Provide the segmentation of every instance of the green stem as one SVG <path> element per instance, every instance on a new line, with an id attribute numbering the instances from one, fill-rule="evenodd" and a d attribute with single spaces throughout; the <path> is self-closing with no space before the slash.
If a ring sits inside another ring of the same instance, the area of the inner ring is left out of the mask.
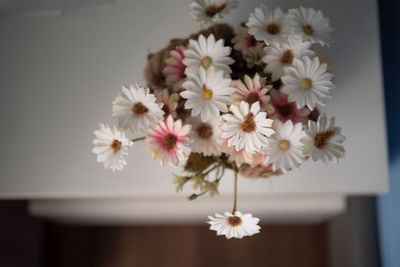
<path id="1" fill-rule="evenodd" d="M 143 136 L 145 137 L 140 137 L 132 139 L 131 141 L 134 142 L 141 141 L 145 139 L 147 137 Z"/>
<path id="2" fill-rule="evenodd" d="M 219 181 L 223 178 L 225 170 L 225 168 L 223 165 L 222 168 L 220 175 L 216 178 L 215 182 L 219 183 Z"/>
<path id="3" fill-rule="evenodd" d="M 208 192 L 207 190 L 205 191 L 204 191 L 198 194 L 193 194 L 188 197 L 188 200 L 192 201 L 193 200 L 194 200 Z"/>
<path id="4" fill-rule="evenodd" d="M 237 190 L 238 174 L 238 170 L 236 166 L 235 165 L 234 172 L 234 204 L 232 213 L 233 215 L 236 211 L 237 209 Z"/>
<path id="5" fill-rule="evenodd" d="M 217 165 L 215 165 L 207 171 L 206 172 L 202 174 L 202 176 L 206 176 L 207 175 L 216 168 L 220 166 L 218 163 Z"/>
<path id="6" fill-rule="evenodd" d="M 196 195 L 198 196 L 201 196 L 207 193 L 209 191 L 207 190 L 200 193 Z"/>
<path id="7" fill-rule="evenodd" d="M 218 32 L 218 30 L 217 23 L 215 23 L 213 24 L 214 28 L 214 34 L 215 38 L 217 38 Z"/>

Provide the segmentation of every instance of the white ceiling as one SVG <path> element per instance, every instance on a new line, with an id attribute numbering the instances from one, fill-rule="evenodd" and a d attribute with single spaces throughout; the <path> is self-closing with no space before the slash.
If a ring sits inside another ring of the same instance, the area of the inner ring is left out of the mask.
<path id="1" fill-rule="evenodd" d="M 130 0 L 107 11 L 45 18 L 8 18 L 0 21 L 0 91 L 0 198 L 95 196 L 175 196 L 174 187 L 171 183 L 171 172 L 180 172 L 172 167 L 161 168 L 158 162 L 152 160 L 143 143 L 135 144 L 128 158 L 129 163 L 122 172 L 114 173 L 106 170 L 96 162 L 92 149 L 93 132 L 98 126 L 97 122 L 116 123 L 110 118 L 111 103 L 123 84 L 142 83 L 147 51 L 156 51 L 165 46 L 172 37 L 184 37 L 198 30 L 198 24 L 192 22 L 187 12 L 189 0 Z M 336 88 L 324 111 L 336 118 L 346 137 L 346 158 L 337 165 L 307 162 L 304 167 L 282 176 L 269 179 L 240 179 L 240 195 L 313 193 L 370 194 L 382 193 L 388 191 L 388 172 L 381 65 L 376 0 L 301 0 L 299 4 L 289 0 L 273 0 L 284 9 L 299 5 L 321 8 L 333 22 L 335 43 L 331 48 L 324 49 L 332 61 Z M 225 20 L 235 27 L 247 19 L 248 15 L 259 4 L 260 0 L 241 0 L 238 8 Z M 233 173 L 228 171 L 220 186 L 221 195 L 232 196 Z M 188 185 L 185 193 L 177 195 L 183 199 L 192 192 Z M 363 12 L 354 12 L 362 4 Z"/>
<path id="2" fill-rule="evenodd" d="M 0 16 L 56 16 L 61 15 L 66 13 L 83 12 L 93 12 L 111 8 L 115 5 L 120 4 L 126 0 L 33 0 L 0 0 Z"/>

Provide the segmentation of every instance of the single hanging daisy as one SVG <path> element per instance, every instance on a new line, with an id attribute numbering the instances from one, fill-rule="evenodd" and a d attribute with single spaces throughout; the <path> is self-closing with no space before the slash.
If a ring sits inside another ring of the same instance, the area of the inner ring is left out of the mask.
<path id="1" fill-rule="evenodd" d="M 245 25 L 241 25 L 239 28 L 238 33 L 232 40 L 233 45 L 233 49 L 244 52 L 248 49 L 256 46 L 258 42 L 257 41 L 254 37 L 254 36 L 248 33 L 248 29 Z"/>
<path id="2" fill-rule="evenodd" d="M 100 129 L 95 131 L 94 133 L 96 137 L 93 141 L 94 146 L 92 152 L 97 155 L 97 161 L 103 163 L 105 168 L 109 168 L 113 171 L 118 170 L 122 170 L 125 165 L 127 164 L 125 158 L 128 154 L 130 147 L 134 144 L 127 138 L 126 138 L 124 133 L 118 131 L 115 127 L 111 128 L 105 124 L 100 124 Z"/>
<path id="3" fill-rule="evenodd" d="M 125 129 L 129 129 L 133 132 L 142 131 L 146 132 L 148 128 L 155 125 L 159 120 L 163 119 L 163 113 L 162 109 L 163 104 L 157 103 L 154 94 L 151 94 L 148 88 L 141 87 L 137 85 L 136 86 L 132 85 L 132 86 L 122 88 L 122 92 L 114 99 L 112 110 L 112 116 L 118 118 L 118 127 Z"/>
<path id="4" fill-rule="evenodd" d="M 184 51 L 187 49 L 183 46 L 179 45 L 174 49 L 170 51 L 170 57 L 165 60 L 166 65 L 162 71 L 165 76 L 167 86 L 172 88 L 174 91 L 178 91 L 182 89 L 182 85 L 186 78 L 185 72 L 186 66 L 182 63 L 186 56 L 185 57 Z"/>
<path id="5" fill-rule="evenodd" d="M 220 22 L 225 15 L 229 14 L 230 10 L 237 6 L 237 0 L 194 0 L 190 5 L 190 14 L 194 21 L 201 22 L 203 26 Z"/>
<path id="6" fill-rule="evenodd" d="M 187 57 L 182 61 L 186 66 L 186 73 L 192 72 L 196 73 L 198 69 L 202 67 L 205 69 L 207 69 L 212 66 L 217 70 L 222 70 L 227 73 L 231 73 L 232 72 L 229 66 L 235 61 L 229 56 L 231 52 L 231 47 L 227 46 L 224 46 L 224 40 L 220 39 L 216 42 L 214 35 L 210 34 L 207 39 L 202 35 L 198 36 L 198 41 L 193 40 L 189 40 L 189 49 L 185 50 L 184 53 Z"/>
<path id="7" fill-rule="evenodd" d="M 316 11 L 312 8 L 307 8 L 301 7 L 298 9 L 291 9 L 289 12 L 289 20 L 292 27 L 294 33 L 299 35 L 305 40 L 309 41 L 313 43 L 318 43 L 323 46 L 325 45 L 329 46 L 332 42 L 331 31 L 332 33 L 334 29 L 329 25 L 329 18 L 324 17 L 321 10 Z"/>
<path id="8" fill-rule="evenodd" d="M 147 136 L 145 140 L 149 150 L 152 154 L 153 159 L 159 159 L 161 166 L 163 166 L 169 162 L 173 166 L 178 166 L 179 160 L 185 160 L 187 156 L 184 150 L 189 149 L 190 139 L 188 135 L 191 129 L 190 125 L 186 125 L 182 126 L 182 121 L 180 120 L 174 121 L 172 116 L 168 116 L 168 118 L 164 121 L 160 121 L 156 127 L 148 130 Z"/>
<path id="9" fill-rule="evenodd" d="M 214 118 L 204 123 L 198 115 L 197 117 L 191 118 L 188 122 L 191 126 L 192 130 L 189 136 L 193 141 L 191 145 L 193 152 L 203 153 L 203 155 L 208 156 L 212 155 L 219 156 L 221 153 L 222 138 L 221 137 L 221 131 L 219 127 L 219 118 Z"/>
<path id="10" fill-rule="evenodd" d="M 343 158 L 345 155 L 345 150 L 343 144 L 345 137 L 341 133 L 341 127 L 335 127 L 335 119 L 333 116 L 330 120 L 329 124 L 325 113 L 321 113 L 319 117 L 317 123 L 309 119 L 308 129 L 305 130 L 306 136 L 301 139 L 304 146 L 303 152 L 305 156 L 311 156 L 313 161 L 322 160 L 325 164 L 332 163 L 337 163 L 339 158 Z"/>
<path id="11" fill-rule="evenodd" d="M 284 41 L 287 35 L 290 34 L 290 27 L 288 23 L 287 16 L 286 14 L 282 12 L 280 8 L 272 9 L 265 5 L 261 5 L 261 7 L 256 8 L 254 13 L 250 14 L 249 20 L 246 25 L 249 29 L 249 33 L 255 36 L 256 40 L 264 41 L 269 44 L 274 41 L 280 42 Z"/>
<path id="12" fill-rule="evenodd" d="M 302 123 L 297 123 L 293 125 L 292 121 L 288 120 L 283 123 L 279 120 L 274 120 L 273 125 L 273 129 L 275 130 L 275 134 L 270 137 L 269 142 L 269 146 L 265 147 L 264 151 L 267 155 L 265 162 L 265 164 L 272 164 L 273 171 L 280 169 L 285 172 L 295 167 L 299 167 L 303 163 L 305 159 L 302 152 L 303 145 L 300 140 L 304 135 L 302 128 L 303 127 Z"/>
<path id="13" fill-rule="evenodd" d="M 312 60 L 308 57 L 304 57 L 301 59 L 293 59 L 293 66 L 287 67 L 285 69 L 285 74 L 281 79 L 283 83 L 281 91 L 289 95 L 288 99 L 292 102 L 296 102 L 298 108 L 302 108 L 306 106 L 312 111 L 316 106 L 316 105 L 325 106 L 325 99 L 330 98 L 330 90 L 334 89 L 335 87 L 331 81 L 333 77 L 332 73 L 327 73 L 327 64 L 320 64 L 318 57 L 314 57 Z"/>
<path id="14" fill-rule="evenodd" d="M 210 120 L 219 117 L 220 111 L 224 112 L 228 112 L 227 105 L 232 103 L 230 96 L 234 91 L 234 88 L 230 87 L 231 80 L 224 78 L 224 71 L 215 71 L 213 67 L 211 67 L 206 70 L 202 67 L 195 73 L 188 73 L 188 80 L 182 85 L 186 90 L 182 91 L 180 95 L 184 98 L 187 99 L 185 103 L 185 109 L 192 109 L 191 115 L 194 117 L 200 114 L 203 122 L 206 122 Z"/>
<path id="15" fill-rule="evenodd" d="M 224 215 L 215 214 L 215 217 L 209 216 L 210 221 L 206 222 L 210 224 L 210 229 L 216 231 L 218 235 L 224 235 L 227 239 L 234 238 L 238 238 L 240 239 L 246 236 L 251 236 L 260 232 L 261 227 L 258 224 L 260 218 L 254 217 L 248 213 L 243 214 L 239 211 L 235 211 L 234 214 L 225 211 Z"/>
<path id="16" fill-rule="evenodd" d="M 267 112 L 260 112 L 260 102 L 255 102 L 250 106 L 246 101 L 242 101 L 239 107 L 235 105 L 230 105 L 230 111 L 234 114 L 227 114 L 223 115 L 224 123 L 221 128 L 223 132 L 222 137 L 227 138 L 228 140 L 228 146 L 235 146 L 236 150 L 239 151 L 244 148 L 250 153 L 260 152 L 264 146 L 268 146 L 268 138 L 275 132 L 271 127 L 273 121 L 267 118 Z"/>
<path id="17" fill-rule="evenodd" d="M 239 105 L 241 101 L 245 101 L 250 105 L 258 101 L 260 102 L 260 107 L 262 111 L 267 111 L 268 114 L 274 112 L 274 107 L 270 103 L 270 96 L 267 94 L 272 87 L 271 85 L 263 86 L 259 74 L 255 74 L 252 80 L 248 75 L 244 75 L 244 83 L 240 80 L 236 80 L 232 81 L 231 86 L 235 87 L 235 91 L 232 96 L 233 101 L 237 105 Z"/>
<path id="18" fill-rule="evenodd" d="M 270 118 L 274 119 L 278 119 L 283 122 L 290 120 L 294 123 L 301 122 L 307 122 L 307 117 L 310 113 L 310 109 L 304 108 L 298 109 L 296 103 L 288 101 L 288 95 L 285 94 L 276 89 L 272 89 L 270 92 L 271 99 L 270 102 L 274 108 L 274 113 L 270 114 Z"/>
<path id="19" fill-rule="evenodd" d="M 169 93 L 168 89 L 164 89 L 162 90 L 158 90 L 154 92 L 158 102 L 163 104 L 162 109 L 164 112 L 164 118 L 167 118 L 170 114 L 174 119 L 177 116 L 176 111 L 178 104 L 179 95 L 178 93 L 174 93 L 170 94 Z"/>
<path id="20" fill-rule="evenodd" d="M 267 64 L 263 72 L 272 73 L 272 80 L 275 81 L 281 78 L 282 75 L 284 75 L 284 67 L 291 66 L 294 58 L 301 58 L 304 56 L 313 56 L 314 52 L 309 49 L 312 43 L 308 42 L 304 42 L 298 38 L 289 38 L 287 42 L 281 43 L 274 42 L 269 46 L 264 49 L 265 56 L 263 58 L 263 62 Z"/>

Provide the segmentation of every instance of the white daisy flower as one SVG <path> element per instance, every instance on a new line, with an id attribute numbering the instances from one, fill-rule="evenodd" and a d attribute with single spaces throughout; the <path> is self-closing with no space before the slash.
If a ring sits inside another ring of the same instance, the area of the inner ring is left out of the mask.
<path id="1" fill-rule="evenodd" d="M 334 89 L 335 87 L 331 81 L 333 77 L 332 73 L 327 73 L 327 64 L 320 64 L 318 57 L 314 57 L 312 60 L 308 57 L 304 57 L 300 60 L 295 58 L 293 60 L 293 66 L 285 67 L 285 74 L 281 79 L 283 83 L 282 92 L 288 95 L 288 100 L 292 102 L 296 102 L 297 107 L 300 108 L 307 106 L 310 110 L 314 109 L 316 105 L 325 106 L 325 99 L 330 97 L 330 90 Z"/>
<path id="2" fill-rule="evenodd" d="M 325 113 L 322 113 L 319 117 L 317 123 L 309 119 L 308 127 L 305 131 L 306 136 L 301 139 L 301 141 L 304 145 L 303 152 L 305 156 L 311 156 L 313 161 L 322 160 L 325 164 L 332 163 L 337 163 L 339 158 L 343 158 L 345 155 L 345 150 L 342 144 L 346 138 L 341 134 L 341 127 L 335 127 L 335 119 L 333 116 L 330 120 L 329 124 Z"/>
<path id="3" fill-rule="evenodd" d="M 305 159 L 302 152 L 303 146 L 300 140 L 304 135 L 304 131 L 302 129 L 302 123 L 296 123 L 294 126 L 291 120 L 287 120 L 284 124 L 279 120 L 274 120 L 273 125 L 273 129 L 275 130 L 275 134 L 270 137 L 269 142 L 269 146 L 265 148 L 263 152 L 267 155 L 266 159 L 264 163 L 267 164 L 272 164 L 273 171 L 280 169 L 285 172 L 292 168 L 297 167 L 302 163 L 303 163 Z"/>
<path id="4" fill-rule="evenodd" d="M 100 129 L 95 131 L 94 133 L 96 137 L 93 141 L 94 146 L 92 152 L 97 155 L 97 161 L 103 163 L 105 168 L 109 168 L 113 171 L 117 170 L 121 170 L 127 164 L 125 158 L 128 155 L 129 149 L 133 144 L 128 138 L 126 138 L 124 133 L 117 130 L 115 127 L 111 128 L 105 124 L 100 124 Z"/>
<path id="5" fill-rule="evenodd" d="M 194 21 L 202 22 L 203 26 L 208 24 L 212 24 L 220 22 L 225 15 L 229 14 L 229 11 L 237 6 L 237 0 L 194 0 L 190 5 L 190 14 Z"/>
<path id="6" fill-rule="evenodd" d="M 129 129 L 133 132 L 142 131 L 146 132 L 148 128 L 157 124 L 159 120 L 163 120 L 164 111 L 162 110 L 163 104 L 161 103 L 156 103 L 156 98 L 153 93 L 151 95 L 148 88 L 141 87 L 137 85 L 136 86 L 132 85 L 132 86 L 122 88 L 122 92 L 117 96 L 113 102 L 112 112 L 112 116 L 118 118 L 118 127 L 125 129 Z"/>
<path id="7" fill-rule="evenodd" d="M 264 67 L 264 72 L 268 73 L 272 73 L 272 80 L 276 81 L 284 75 L 284 67 L 290 66 L 292 63 L 294 58 L 301 58 L 304 56 L 313 56 L 313 51 L 309 50 L 311 43 L 309 42 L 304 42 L 298 38 L 288 38 L 287 42 L 281 43 L 274 42 L 269 46 L 264 49 L 264 53 L 263 62 L 267 64 L 265 68 Z"/>
<path id="8" fill-rule="evenodd" d="M 255 12 L 251 14 L 248 21 L 246 25 L 249 29 L 249 33 L 255 36 L 256 39 L 259 40 L 264 41 L 269 44 L 273 41 L 277 41 L 279 42 L 283 41 L 290 32 L 290 27 L 287 19 L 287 15 L 280 10 L 282 9 L 278 8 L 272 9 L 265 5 L 261 5 L 259 8 L 255 8 Z"/>
<path id="9" fill-rule="evenodd" d="M 307 8 L 301 7 L 298 9 L 291 9 L 289 12 L 289 20 L 295 34 L 299 34 L 304 40 L 307 40 L 313 43 L 318 43 L 323 46 L 325 45 L 329 46 L 332 42 L 332 38 L 330 34 L 334 30 L 329 24 L 329 18 L 324 17 L 321 10 L 316 11 L 312 8 Z"/>
<path id="10" fill-rule="evenodd" d="M 219 127 L 219 118 L 215 118 L 211 119 L 204 123 L 199 116 L 195 116 L 197 117 L 191 118 L 186 122 L 192 126 L 191 134 L 190 132 L 189 136 L 193 141 L 191 145 L 192 147 L 192 151 L 195 152 L 202 153 L 206 156 L 214 155 L 217 156 L 221 154 L 221 146 L 223 141 L 221 137 L 222 132 Z"/>
<path id="11" fill-rule="evenodd" d="M 267 112 L 260 112 L 260 102 L 254 102 L 250 108 L 248 103 L 242 100 L 239 107 L 235 105 L 230 105 L 230 111 L 234 114 L 227 114 L 223 115 L 224 123 L 221 128 L 223 132 L 222 137 L 227 138 L 228 140 L 228 146 L 235 146 L 237 152 L 244 148 L 247 152 L 251 153 L 260 152 L 263 146 L 268 146 L 268 138 L 275 132 L 271 127 L 273 121 L 271 119 L 267 119 Z"/>
<path id="12" fill-rule="evenodd" d="M 249 213 L 243 214 L 239 211 L 235 211 L 234 214 L 225 211 L 224 215 L 215 214 L 215 217 L 209 216 L 210 221 L 206 222 L 210 224 L 210 230 L 213 230 L 217 232 L 217 235 L 225 235 L 227 239 L 234 238 L 238 238 L 240 239 L 246 236 L 251 236 L 260 232 L 261 227 L 258 224 L 259 218 L 253 216 Z"/>
<path id="13" fill-rule="evenodd" d="M 180 95 L 184 98 L 186 98 L 185 107 L 187 109 L 192 109 L 192 118 L 200 114 L 203 122 L 207 122 L 211 119 L 219 117 L 220 111 L 224 112 L 228 111 L 227 105 L 232 102 L 230 95 L 234 92 L 234 88 L 230 87 L 231 79 L 224 79 L 224 71 L 216 71 L 212 66 L 206 70 L 204 68 L 200 67 L 197 72 L 188 74 L 188 80 L 182 85 L 186 90 L 182 91 Z"/>
<path id="14" fill-rule="evenodd" d="M 207 69 L 212 66 L 218 70 L 222 70 L 227 73 L 231 73 L 232 72 L 229 66 L 231 64 L 235 61 L 229 56 L 232 48 L 228 46 L 224 46 L 224 40 L 220 39 L 216 42 L 214 35 L 210 34 L 207 39 L 202 35 L 199 36 L 198 41 L 193 40 L 189 40 L 189 49 L 185 50 L 184 53 L 186 57 L 183 62 L 186 66 L 185 73 L 196 72 L 201 67 Z"/>

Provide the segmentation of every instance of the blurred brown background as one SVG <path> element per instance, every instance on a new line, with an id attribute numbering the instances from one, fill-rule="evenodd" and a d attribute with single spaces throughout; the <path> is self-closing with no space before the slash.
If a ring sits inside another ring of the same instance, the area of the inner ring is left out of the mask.
<path id="1" fill-rule="evenodd" d="M 169 266 L 173 267 L 228 266 L 232 267 L 241 266 L 305 267 L 346 266 L 359 267 L 379 266 L 379 258 L 376 240 L 374 208 L 373 198 L 351 198 L 348 211 L 343 215 L 332 221 L 315 225 L 263 225 L 261 234 L 239 240 L 227 240 L 223 237 L 216 236 L 214 231 L 209 231 L 207 225 L 159 226 L 100 226 L 65 225 L 33 218 L 26 213 L 26 203 L 22 201 L 0 201 L 0 213 L 3 217 L 0 221 L 0 267 L 37 267 L 41 266 L 56 267 L 107 267 L 144 267 Z"/>

